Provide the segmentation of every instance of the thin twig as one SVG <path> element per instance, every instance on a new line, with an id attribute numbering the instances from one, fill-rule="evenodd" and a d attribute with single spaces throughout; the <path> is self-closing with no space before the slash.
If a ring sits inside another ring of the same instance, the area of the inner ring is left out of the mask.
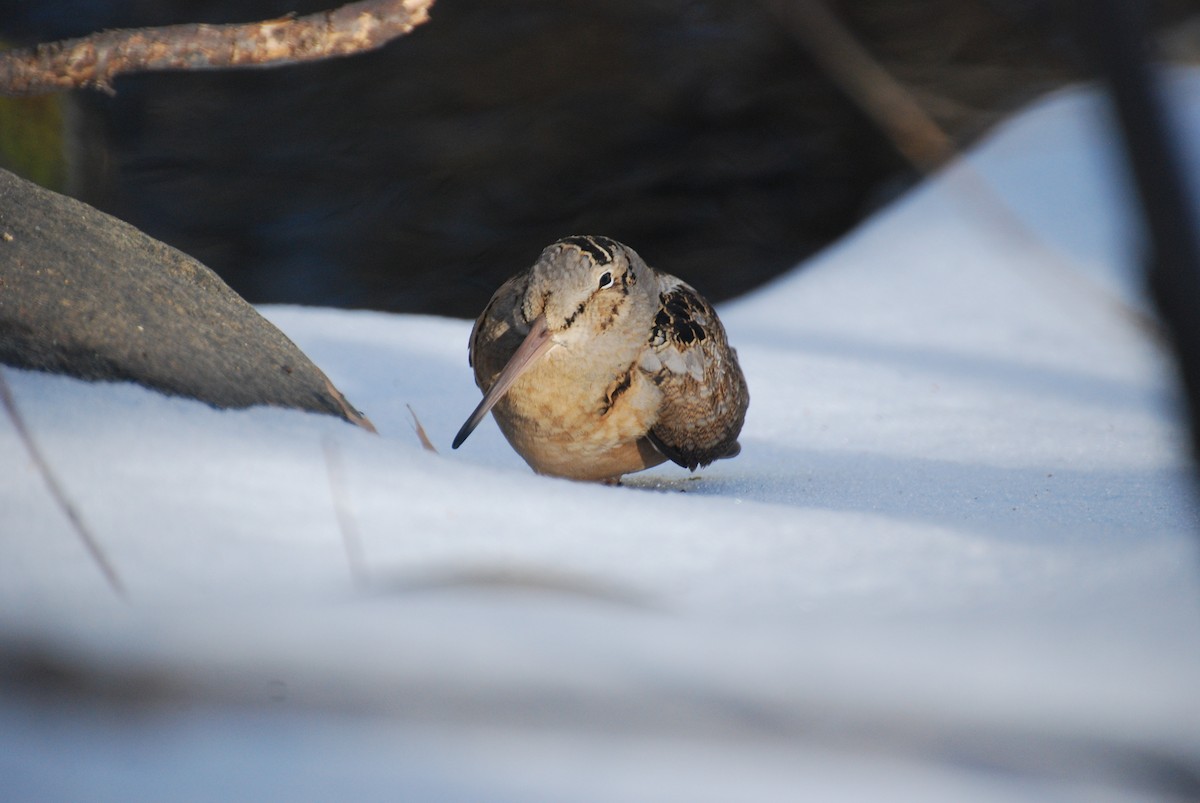
<path id="1" fill-rule="evenodd" d="M 406 405 L 412 418 L 414 430 L 423 448 L 427 451 L 437 454 L 437 450 L 427 434 L 411 405 Z"/>
<path id="2" fill-rule="evenodd" d="M 96 88 L 113 94 L 112 81 L 118 75 L 133 72 L 279 66 L 354 54 L 375 49 L 428 21 L 428 10 L 434 0 L 362 0 L 325 12 L 251 23 L 219 25 L 187 24 L 150 28 L 104 31 L 86 37 L 0 53 L 0 95 L 25 96 L 81 88 Z"/>
<path id="3" fill-rule="evenodd" d="M 891 76 L 829 11 L 824 4 L 815 0 L 765 0 L 765 5 L 801 44 L 827 76 L 881 128 L 905 158 L 922 172 L 929 172 L 955 156 L 955 143 L 922 108 L 902 84 Z"/>
<path id="4" fill-rule="evenodd" d="M 0 401 L 5 408 L 20 438 L 52 496 L 75 530 L 87 551 L 116 595 L 122 598 L 126 598 L 126 590 L 117 573 L 56 477 L 34 440 L 18 408 L 2 369 L 0 369 Z"/>
<path id="5" fill-rule="evenodd" d="M 356 585 L 362 588 L 370 584 L 362 544 L 355 520 L 346 501 L 345 471 L 337 445 L 331 437 L 326 436 L 322 439 L 322 443 L 329 481 L 331 496 L 351 575 Z"/>
<path id="6" fill-rule="evenodd" d="M 345 417 L 348 421 L 365 429 L 373 434 L 377 434 L 377 430 L 373 424 L 364 414 L 353 407 L 343 395 L 326 376 L 325 385 L 329 394 L 339 405 Z"/>
<path id="7" fill-rule="evenodd" d="M 761 0 L 819 66 L 826 76 L 878 126 L 903 156 L 921 173 L 929 174 L 947 163 L 959 153 L 953 139 L 930 117 L 904 85 L 894 78 L 819 0 Z M 1070 284 L 1074 291 L 1123 316 L 1157 343 L 1162 335 L 1157 320 L 1113 293 L 1082 272 L 1067 257 L 1049 245 L 1025 224 L 977 171 L 964 162 L 957 166 L 953 188 L 978 212 L 980 219 L 1013 241 L 1031 248 L 1040 256 L 1039 266 L 1050 271 L 1029 271 L 1014 263 L 1032 282 L 1045 283 L 1051 273 Z"/>

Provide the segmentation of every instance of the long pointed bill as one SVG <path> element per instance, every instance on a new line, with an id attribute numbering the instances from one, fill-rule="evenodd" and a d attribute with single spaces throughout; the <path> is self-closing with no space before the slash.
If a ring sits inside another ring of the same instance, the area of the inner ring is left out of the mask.
<path id="1" fill-rule="evenodd" d="M 504 395 L 518 378 L 540 358 L 557 344 L 551 340 L 544 316 L 538 316 L 532 323 L 528 334 L 497 377 L 494 383 L 459 431 L 452 443 L 452 448 L 457 449 L 469 436 L 491 409 Z"/>

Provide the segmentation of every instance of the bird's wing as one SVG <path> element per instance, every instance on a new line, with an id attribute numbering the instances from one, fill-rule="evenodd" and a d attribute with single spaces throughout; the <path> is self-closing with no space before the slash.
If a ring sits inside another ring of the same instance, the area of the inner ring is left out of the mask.
<path id="1" fill-rule="evenodd" d="M 657 421 L 647 436 L 657 449 L 674 462 L 690 470 L 738 453 L 737 437 L 743 424 L 749 399 L 747 387 L 734 350 L 729 347 L 724 329 L 711 305 L 690 286 L 673 276 L 660 274 L 660 306 L 655 317 L 649 342 L 640 366 L 662 391 L 663 401 Z"/>

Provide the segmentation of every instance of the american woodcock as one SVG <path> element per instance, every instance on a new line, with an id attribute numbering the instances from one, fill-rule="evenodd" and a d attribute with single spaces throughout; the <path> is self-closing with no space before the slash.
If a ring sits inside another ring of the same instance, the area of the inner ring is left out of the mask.
<path id="1" fill-rule="evenodd" d="M 509 443 L 537 473 L 581 480 L 615 481 L 622 475 L 655 466 L 669 459 L 690 470 L 739 453 L 738 437 L 750 401 L 745 379 L 716 312 L 700 294 L 676 277 L 651 269 L 633 249 L 604 236 L 571 236 L 548 246 L 533 266 L 503 283 L 475 323 L 470 339 L 470 362 L 484 397 L 453 440 L 457 449 L 490 410 Z"/>

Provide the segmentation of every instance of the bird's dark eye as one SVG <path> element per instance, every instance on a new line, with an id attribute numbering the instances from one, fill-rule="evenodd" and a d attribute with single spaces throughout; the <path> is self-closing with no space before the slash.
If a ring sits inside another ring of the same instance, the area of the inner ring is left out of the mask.
<path id="1" fill-rule="evenodd" d="M 612 286 L 613 282 L 613 278 L 611 272 L 605 272 L 600 276 L 599 283 L 599 289 L 605 289 Z"/>

